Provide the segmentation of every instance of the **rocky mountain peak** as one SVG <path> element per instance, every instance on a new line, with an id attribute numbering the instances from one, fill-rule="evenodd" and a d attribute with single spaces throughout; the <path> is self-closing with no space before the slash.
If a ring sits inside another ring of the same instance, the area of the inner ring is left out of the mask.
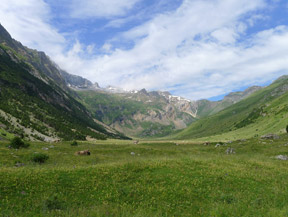
<path id="1" fill-rule="evenodd" d="M 146 89 L 144 88 L 142 89 L 138 92 L 138 93 L 146 95 L 149 95 Z"/>
<path id="2" fill-rule="evenodd" d="M 77 88 L 81 88 L 85 89 L 93 87 L 99 88 L 99 87 L 98 83 L 94 84 L 90 81 L 89 80 L 84 78 L 80 76 L 70 74 L 65 71 L 61 70 L 60 71 L 60 72 L 66 83 L 69 87 Z"/>

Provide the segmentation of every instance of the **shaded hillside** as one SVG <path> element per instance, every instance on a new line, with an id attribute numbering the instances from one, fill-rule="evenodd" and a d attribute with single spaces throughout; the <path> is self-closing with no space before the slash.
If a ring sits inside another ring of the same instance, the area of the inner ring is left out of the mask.
<path id="1" fill-rule="evenodd" d="M 43 53 L 28 49 L 24 47 L 18 42 L 12 39 L 4 28 L 0 26 L 0 125 L 1 128 L 8 132 L 32 139 L 52 141 L 60 138 L 69 140 L 74 139 L 84 139 L 88 136 L 99 139 L 104 139 L 108 137 L 114 137 L 121 138 L 122 136 L 107 132 L 104 127 L 94 121 L 91 115 L 83 105 L 74 99 L 64 80 L 60 74 L 56 65 L 50 61 L 48 57 Z"/>
<path id="2" fill-rule="evenodd" d="M 178 139 L 190 139 L 218 135 L 222 135 L 222 138 L 229 138 L 252 137 L 257 137 L 266 133 L 271 133 L 284 132 L 284 129 L 287 124 L 288 98 L 288 76 L 283 76 L 269 86 L 256 92 L 247 98 L 227 108 L 220 112 L 209 117 L 204 118 L 196 122 L 175 136 Z"/>
<path id="3" fill-rule="evenodd" d="M 59 67 L 53 62 L 50 59 L 44 52 L 40 52 L 36 50 L 30 49 L 24 46 L 19 42 L 13 39 L 3 26 L 0 23 L 0 40 L 1 48 L 5 50 L 8 55 L 17 63 L 24 62 L 32 67 L 26 69 L 36 77 L 42 80 L 51 85 L 55 85 L 56 84 L 63 89 L 67 91 L 69 90 L 66 85 L 64 78 L 61 75 L 59 71 Z"/>

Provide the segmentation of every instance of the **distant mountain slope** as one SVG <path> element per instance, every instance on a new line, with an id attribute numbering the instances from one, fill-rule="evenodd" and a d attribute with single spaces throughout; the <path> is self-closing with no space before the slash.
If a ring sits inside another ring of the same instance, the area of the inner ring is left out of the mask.
<path id="1" fill-rule="evenodd" d="M 259 136 L 268 133 L 278 133 L 283 132 L 288 123 L 287 119 L 288 115 L 288 76 L 283 76 L 267 87 L 257 91 L 248 97 L 216 114 L 202 119 L 192 124 L 186 129 L 176 135 L 172 138 L 181 139 L 189 139 L 219 135 L 217 138 L 223 139 L 228 138 L 232 139 Z"/>
<path id="2" fill-rule="evenodd" d="M 196 101 L 197 107 L 197 117 L 200 118 L 206 117 L 215 114 L 220 111 L 242 100 L 246 98 L 255 92 L 263 88 L 259 86 L 252 86 L 243 91 L 233 92 L 224 97 L 224 99 L 219 101 L 215 101 L 203 100 Z"/>
<path id="3" fill-rule="evenodd" d="M 11 38 L 8 32 L 0 25 L 0 128 L 12 133 L 32 139 L 44 140 L 51 141 L 61 139 L 84 139 L 88 136 L 100 139 L 104 139 L 108 137 L 121 138 L 127 138 L 116 133 L 108 132 L 103 125 L 96 123 L 86 108 L 73 97 L 73 92 L 67 87 L 64 79 L 61 75 L 58 68 L 44 53 L 29 49 L 23 46 L 18 42 Z"/>
<path id="4" fill-rule="evenodd" d="M 186 127 L 195 120 L 196 110 L 190 102 L 180 97 L 173 97 L 170 93 L 156 91 L 148 92 L 144 89 L 140 91 L 116 93 L 104 91 L 97 91 L 93 90 L 87 91 L 78 91 L 78 94 L 83 102 L 92 113 L 94 117 L 121 132 L 127 135 L 141 137 L 158 137 L 167 135 L 176 130 L 182 129 Z"/>

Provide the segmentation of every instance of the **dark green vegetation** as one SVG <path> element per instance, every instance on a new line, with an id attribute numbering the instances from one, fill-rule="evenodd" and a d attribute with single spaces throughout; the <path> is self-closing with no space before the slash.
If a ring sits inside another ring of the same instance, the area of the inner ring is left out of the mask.
<path id="1" fill-rule="evenodd" d="M 128 138 L 116 133 L 109 132 L 101 125 L 95 122 L 91 115 L 85 107 L 75 99 L 76 94 L 68 89 L 55 64 L 52 63 L 47 56 L 43 53 L 28 49 L 13 39 L 11 37 L 1 25 L 0 28 L 0 126 L 4 134 L 6 134 L 5 138 L 9 138 L 9 133 L 36 140 L 57 140 L 58 138 L 66 140 L 76 139 L 79 140 L 85 140 L 87 136 L 99 139 L 114 138 Z"/>
<path id="2" fill-rule="evenodd" d="M 78 146 L 78 142 L 77 141 L 73 141 L 71 144 L 71 146 Z"/>
<path id="3" fill-rule="evenodd" d="M 9 147 L 13 148 L 14 149 L 27 148 L 31 145 L 30 144 L 21 140 L 22 139 L 18 137 L 14 137 L 16 138 L 13 138 L 9 145 Z"/>
<path id="4" fill-rule="evenodd" d="M 183 142 L 178 145 L 173 142 L 141 142 L 138 146 L 124 141 L 98 141 L 97 143 L 79 142 L 79 146 L 72 148 L 69 142 L 53 144 L 39 143 L 32 143 L 30 149 L 21 149 L 15 152 L 7 148 L 4 143 L 0 143 L 0 206 L 1 214 L 5 216 L 275 216 L 279 217 L 288 215 L 288 191 L 287 186 L 288 172 L 287 161 L 277 160 L 275 156 L 288 154 L 287 145 L 288 135 L 284 134 L 279 140 L 265 140 L 253 139 L 245 141 L 236 141 L 226 146 L 215 147 L 215 142 L 207 146 Z M 30 157 L 34 152 L 44 153 L 50 156 L 48 160 L 42 164 L 31 163 Z M 92 152 L 90 156 L 75 156 L 73 152 L 88 149 Z M 229 147 L 235 148 L 236 154 L 227 155 L 225 151 Z M 20 167 L 14 167 L 16 161 L 22 163 Z"/>
<path id="5" fill-rule="evenodd" d="M 199 120 L 177 135 L 172 138 L 185 139 L 193 139 L 206 137 L 206 139 L 224 139 L 228 140 L 240 138 L 245 138 L 258 137 L 265 134 L 272 133 L 284 133 L 286 128 L 288 111 L 288 76 L 283 76 L 269 86 L 258 91 L 248 97 L 216 114 Z"/>
<path id="6" fill-rule="evenodd" d="M 36 163 L 40 163 L 41 164 L 45 162 L 49 159 L 49 156 L 47 154 L 41 153 L 34 153 L 32 157 L 31 156 L 31 161 Z"/>

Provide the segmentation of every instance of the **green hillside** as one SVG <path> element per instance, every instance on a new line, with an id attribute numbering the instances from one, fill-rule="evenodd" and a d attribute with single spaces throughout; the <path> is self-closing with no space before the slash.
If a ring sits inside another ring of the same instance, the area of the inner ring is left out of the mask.
<path id="1" fill-rule="evenodd" d="M 80 140 L 85 140 L 87 136 L 99 139 L 106 139 L 107 137 L 116 138 L 128 138 L 117 133 L 108 132 L 102 125 L 95 122 L 87 109 L 74 98 L 75 94 L 65 86 L 64 81 L 59 73 L 57 68 L 44 53 L 34 51 L 24 47 L 18 42 L 12 39 L 3 27 L 0 25 L 0 121 L 1 137 L 9 139 L 14 134 L 28 139 L 37 140 L 56 141 L 60 139 L 69 140 L 77 139 Z"/>
<path id="2" fill-rule="evenodd" d="M 256 92 L 247 98 L 225 109 L 214 115 L 202 119 L 192 124 L 189 127 L 173 137 L 179 139 L 192 139 L 204 137 L 207 139 L 211 137 L 219 139 L 232 139 L 253 137 L 257 137 L 267 133 L 277 133 L 284 132 L 285 128 L 288 123 L 287 119 L 288 103 L 288 76 L 283 76 L 269 86 Z"/>
<path id="3" fill-rule="evenodd" d="M 253 86 L 248 88 L 243 91 L 232 92 L 225 96 L 224 99 L 217 101 L 202 100 L 196 101 L 198 106 L 197 107 L 197 118 L 202 118 L 210 116 L 217 113 L 234 104 L 246 98 L 255 92 L 263 88 L 259 86 Z"/>

